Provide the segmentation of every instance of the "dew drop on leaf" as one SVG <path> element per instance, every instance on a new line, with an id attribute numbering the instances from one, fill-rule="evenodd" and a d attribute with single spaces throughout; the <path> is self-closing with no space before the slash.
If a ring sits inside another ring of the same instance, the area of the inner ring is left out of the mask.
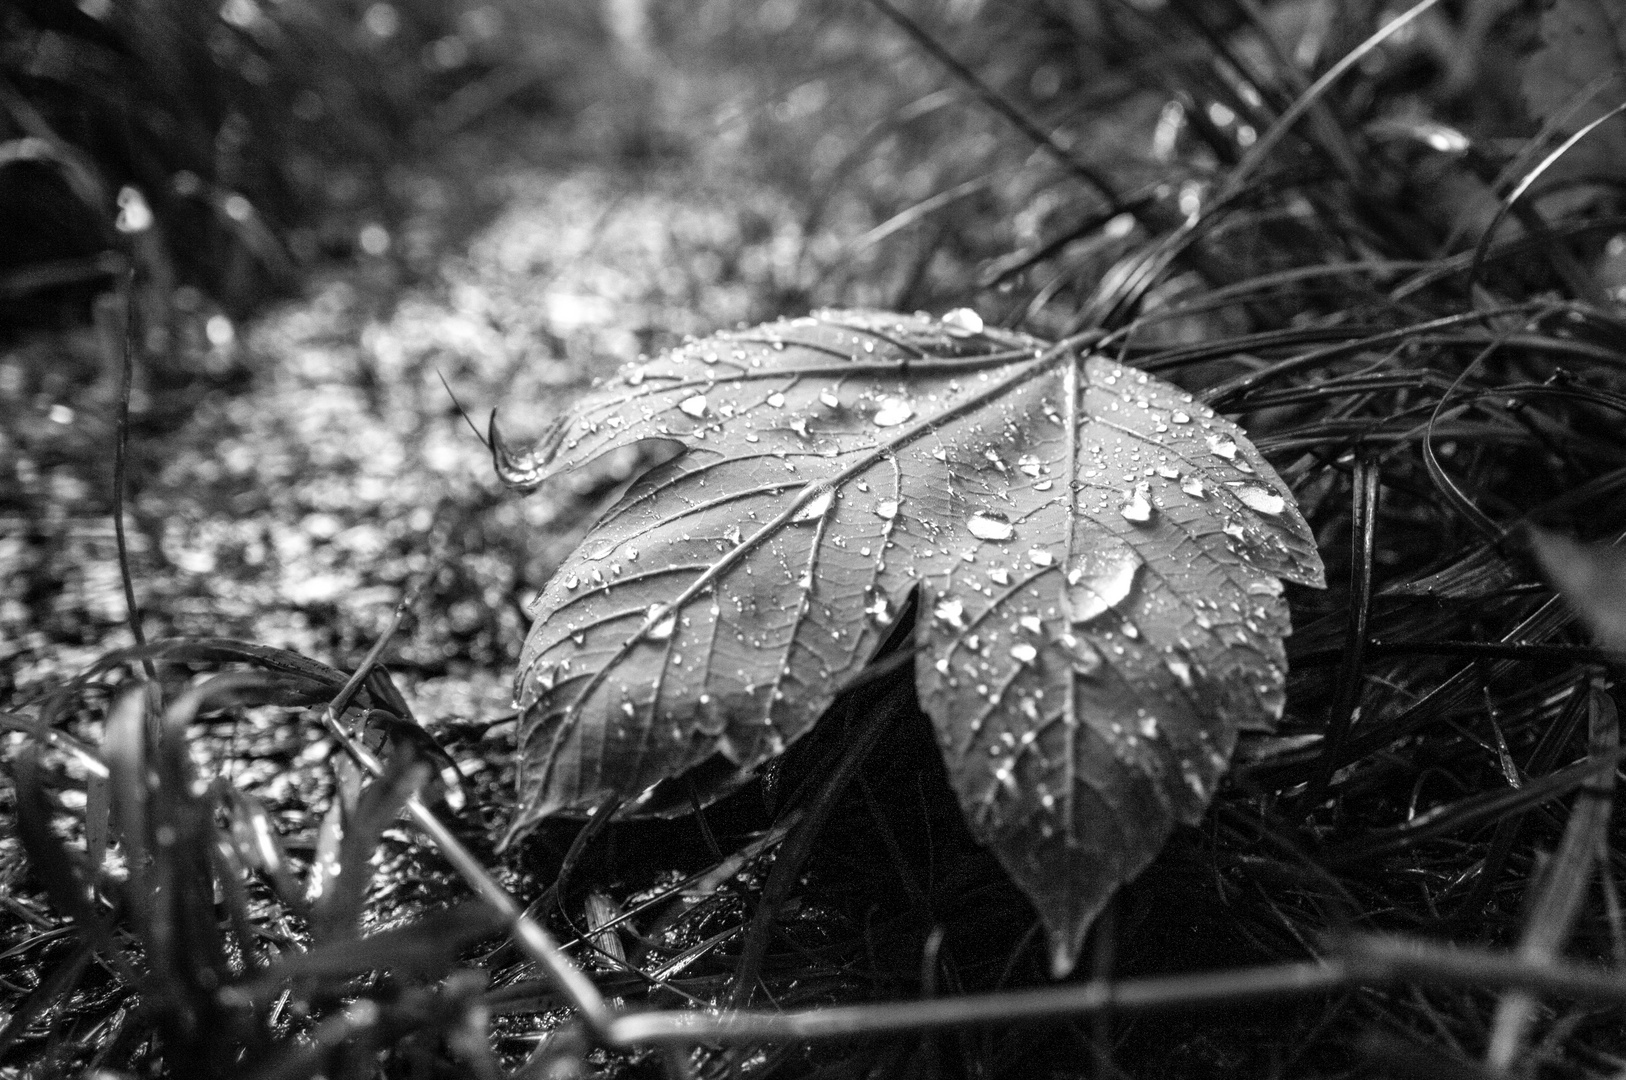
<path id="1" fill-rule="evenodd" d="M 967 528 L 972 534 L 980 539 L 992 541 L 1010 540 L 1014 533 L 1014 526 L 1002 516 L 986 512 L 977 512 L 968 519 Z"/>
<path id="2" fill-rule="evenodd" d="M 1037 658 L 1037 649 L 1029 642 L 1019 642 L 1011 647 L 1010 652 L 1011 657 L 1023 665 L 1032 664 Z"/>
<path id="3" fill-rule="evenodd" d="M 1077 640 L 1073 649 L 1072 666 L 1074 671 L 1079 675 L 1087 678 L 1095 676 L 1103 666 L 1103 658 L 1094 645 L 1087 641 Z"/>
<path id="4" fill-rule="evenodd" d="M 956 627 L 964 627 L 964 606 L 962 601 L 957 598 L 949 598 L 939 601 L 934 608 L 934 615 L 938 619 Z"/>
<path id="5" fill-rule="evenodd" d="M 798 510 L 791 521 L 798 523 L 804 523 L 819 519 L 829 510 L 835 493 L 827 488 Z"/>
<path id="6" fill-rule="evenodd" d="M 664 605 L 655 604 L 650 606 L 646 614 L 646 618 L 655 620 L 644 635 L 649 641 L 666 641 L 672 637 L 676 627 L 677 614 L 676 610 L 667 610 Z"/>
<path id="7" fill-rule="evenodd" d="M 1067 588 L 1064 595 L 1069 620 L 1075 624 L 1087 623 L 1122 603 L 1133 591 L 1137 574 L 1143 563 L 1141 556 L 1125 542 L 1113 540 L 1105 542 L 1077 554 L 1074 565 L 1067 571 Z"/>
<path id="8" fill-rule="evenodd" d="M 698 418 L 704 416 L 707 411 L 708 403 L 705 396 L 698 394 L 685 399 L 679 403 L 679 409 L 688 415 Z"/>
<path id="9" fill-rule="evenodd" d="M 1211 452 L 1217 456 L 1227 460 L 1233 460 L 1236 456 L 1238 447 L 1235 442 L 1229 438 L 1221 435 L 1212 434 L 1207 437 L 1207 444 Z"/>
<path id="10" fill-rule="evenodd" d="M 899 509 L 899 503 L 895 500 L 884 500 L 876 504 L 874 512 L 878 517 L 889 520 L 895 518 Z"/>
<path id="11" fill-rule="evenodd" d="M 1151 520 L 1154 510 L 1149 498 L 1149 486 L 1145 482 L 1136 485 L 1132 491 L 1126 493 L 1125 500 L 1120 509 L 1120 513 L 1125 519 L 1138 524 L 1144 524 Z"/>
<path id="12" fill-rule="evenodd" d="M 825 389 L 820 392 L 819 397 L 820 402 L 827 407 L 833 409 L 838 408 L 840 404 L 839 399 L 833 391 L 829 389 Z"/>
<path id="13" fill-rule="evenodd" d="M 766 402 L 770 407 L 776 408 L 780 408 L 784 406 L 785 400 L 783 393 L 776 392 L 771 394 L 767 397 Z"/>
<path id="14" fill-rule="evenodd" d="M 1040 567 L 1048 567 L 1054 564 L 1055 559 L 1051 552 L 1045 549 L 1033 548 L 1027 553 L 1029 561 L 1034 565 Z"/>
<path id="15" fill-rule="evenodd" d="M 957 330 L 969 334 L 981 333 L 984 328 L 984 322 L 978 313 L 970 308 L 958 308 L 950 311 L 943 316 L 941 321 L 952 330 Z"/>
<path id="16" fill-rule="evenodd" d="M 1284 511 L 1286 503 L 1281 495 L 1263 488 L 1249 485 L 1236 490 L 1240 501 L 1250 508 L 1264 514 L 1279 515 Z"/>
<path id="17" fill-rule="evenodd" d="M 1193 497 L 1200 498 L 1205 497 L 1206 489 L 1202 480 L 1195 476 L 1189 476 L 1181 484 L 1182 491 Z"/>
<path id="18" fill-rule="evenodd" d="M 872 416 L 872 423 L 881 428 L 900 426 L 914 415 L 913 407 L 905 400 L 897 398 L 882 399 L 881 405 Z"/>
<path id="19" fill-rule="evenodd" d="M 1191 420 L 1191 416 L 1186 412 L 1177 410 L 1173 412 L 1170 418 L 1173 423 L 1178 424 L 1188 424 Z"/>

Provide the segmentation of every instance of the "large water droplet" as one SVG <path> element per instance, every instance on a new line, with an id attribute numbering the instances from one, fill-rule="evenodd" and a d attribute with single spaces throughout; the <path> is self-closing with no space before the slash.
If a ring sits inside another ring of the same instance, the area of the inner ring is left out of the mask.
<path id="1" fill-rule="evenodd" d="M 771 394 L 767 397 L 766 402 L 770 407 L 777 408 L 783 407 L 785 403 L 785 398 L 782 393 L 776 392 Z"/>
<path id="2" fill-rule="evenodd" d="M 1024 665 L 1032 664 L 1036 659 L 1038 654 L 1035 646 L 1027 642 L 1019 642 L 1011 647 L 1010 652 L 1011 657 Z"/>
<path id="3" fill-rule="evenodd" d="M 1286 504 L 1282 496 L 1264 488 L 1250 485 L 1239 488 L 1236 493 L 1240 501 L 1248 507 L 1264 514 L 1277 515 L 1284 511 Z"/>
<path id="4" fill-rule="evenodd" d="M 1127 599 L 1133 590 L 1138 571 L 1143 564 L 1142 558 L 1127 544 L 1114 538 L 1104 540 L 1075 555 L 1075 564 L 1068 570 L 1065 601 L 1070 621 L 1078 625 L 1095 619 Z"/>
<path id="5" fill-rule="evenodd" d="M 941 320 L 951 331 L 956 330 L 969 334 L 982 333 L 985 323 L 977 312 L 969 308 L 957 308 L 946 313 Z"/>
<path id="6" fill-rule="evenodd" d="M 833 501 L 834 492 L 828 489 L 821 492 L 797 511 L 792 520 L 796 523 L 804 523 L 819 519 L 828 511 Z"/>
<path id="7" fill-rule="evenodd" d="M 1188 424 L 1191 420 L 1191 416 L 1183 411 L 1176 410 L 1170 417 L 1171 421 L 1176 424 Z"/>
<path id="8" fill-rule="evenodd" d="M 1034 548 L 1027 553 L 1029 561 L 1034 565 L 1040 567 L 1048 567 L 1054 564 L 1055 560 L 1053 555 L 1048 549 Z"/>
<path id="9" fill-rule="evenodd" d="M 1010 539 L 1014 533 L 1014 526 L 1002 516 L 980 511 L 971 516 L 967 522 L 967 529 L 975 536 L 982 540 L 999 541 Z"/>
<path id="10" fill-rule="evenodd" d="M 1237 453 L 1237 444 L 1229 438 L 1221 435 L 1212 434 L 1207 437 L 1207 445 L 1213 454 L 1227 460 L 1233 460 Z"/>
<path id="11" fill-rule="evenodd" d="M 962 601 L 957 598 L 949 598 L 940 601 L 934 606 L 934 613 L 935 617 L 955 627 L 964 627 L 964 606 Z"/>
<path id="12" fill-rule="evenodd" d="M 708 407 L 708 402 L 704 395 L 697 394 L 686 399 L 679 403 L 680 410 L 689 415 L 698 418 L 704 416 Z"/>
<path id="13" fill-rule="evenodd" d="M 895 398 L 883 399 L 879 407 L 872 417 L 872 422 L 878 427 L 886 428 L 901 425 L 913 416 L 914 410 L 906 400 Z"/>
<path id="14" fill-rule="evenodd" d="M 646 614 L 647 618 L 655 620 L 644 634 L 646 638 L 653 641 L 665 641 L 670 639 L 675 631 L 677 618 L 677 611 L 668 609 L 663 605 L 656 604 L 650 606 Z"/>
<path id="15" fill-rule="evenodd" d="M 895 500 L 884 500 L 877 503 L 873 511 L 878 517 L 889 520 L 895 518 L 899 510 L 899 503 Z"/>
<path id="16" fill-rule="evenodd" d="M 1153 515 L 1154 509 L 1150 501 L 1150 491 L 1148 483 L 1142 482 L 1131 491 L 1126 493 L 1125 500 L 1120 509 L 1120 513 L 1125 519 L 1138 524 L 1148 523 Z"/>
<path id="17" fill-rule="evenodd" d="M 1201 498 L 1205 496 L 1206 490 L 1204 483 L 1199 477 L 1189 476 L 1181 484 L 1181 490 L 1192 497 Z"/>

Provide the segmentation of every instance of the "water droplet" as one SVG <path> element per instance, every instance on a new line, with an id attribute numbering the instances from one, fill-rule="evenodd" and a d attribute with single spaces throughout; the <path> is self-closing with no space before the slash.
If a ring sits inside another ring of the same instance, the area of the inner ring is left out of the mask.
<path id="1" fill-rule="evenodd" d="M 644 380 L 646 376 L 645 368 L 637 367 L 630 370 L 627 374 L 624 381 L 629 385 L 636 386 L 641 384 Z"/>
<path id="2" fill-rule="evenodd" d="M 833 501 L 834 491 L 827 489 L 817 495 L 798 510 L 791 521 L 798 523 L 804 523 L 819 519 L 828 511 Z"/>
<path id="3" fill-rule="evenodd" d="M 1096 675 L 1103 665 L 1103 657 L 1090 641 L 1076 640 L 1071 664 L 1076 674 L 1087 678 Z"/>
<path id="4" fill-rule="evenodd" d="M 1010 655 L 1021 664 L 1032 664 L 1037 658 L 1037 649 L 1029 642 L 1019 642 L 1011 647 Z"/>
<path id="5" fill-rule="evenodd" d="M 895 500 L 884 500 L 876 504 L 874 512 L 878 517 L 889 520 L 895 518 L 899 510 L 899 503 Z"/>
<path id="6" fill-rule="evenodd" d="M 1192 497 L 1201 498 L 1205 496 L 1206 490 L 1204 483 L 1199 477 L 1189 476 L 1181 483 L 1181 490 Z"/>
<path id="7" fill-rule="evenodd" d="M 1272 515 L 1278 515 L 1284 511 L 1286 504 L 1283 496 L 1258 486 L 1246 486 L 1237 490 L 1236 494 L 1243 504 L 1261 513 Z"/>
<path id="8" fill-rule="evenodd" d="M 829 408 L 835 409 L 839 407 L 840 403 L 839 399 L 833 391 L 826 389 L 820 392 L 819 397 L 820 402 Z"/>
<path id="9" fill-rule="evenodd" d="M 987 575 L 991 581 L 999 585 L 1008 585 L 1010 581 L 1010 576 L 1008 571 L 1003 567 L 995 567 L 987 570 Z"/>
<path id="10" fill-rule="evenodd" d="M 1171 658 L 1165 661 L 1165 665 L 1172 675 L 1187 689 L 1191 689 L 1193 685 L 1192 673 L 1190 664 L 1183 660 Z"/>
<path id="11" fill-rule="evenodd" d="M 1139 731 L 1143 738 L 1150 739 L 1155 739 L 1158 735 L 1158 721 L 1156 717 L 1148 715 L 1149 716 L 1142 717 L 1139 723 Z"/>
<path id="12" fill-rule="evenodd" d="M 1170 418 L 1173 423 L 1178 424 L 1188 424 L 1191 420 L 1191 416 L 1185 412 L 1177 410 L 1173 412 Z"/>
<path id="13" fill-rule="evenodd" d="M 969 334 L 982 333 L 985 323 L 977 312 L 969 308 L 957 308 L 946 313 L 942 318 L 941 322 L 952 330 L 956 330 Z"/>
<path id="14" fill-rule="evenodd" d="M 1249 595 L 1260 596 L 1280 596 L 1283 592 L 1283 585 L 1279 579 L 1273 577 L 1250 583 L 1246 590 Z"/>
<path id="15" fill-rule="evenodd" d="M 890 623 L 892 617 L 890 611 L 888 599 L 883 595 L 877 594 L 870 605 L 865 609 L 866 613 L 873 617 L 878 623 L 885 624 Z"/>
<path id="16" fill-rule="evenodd" d="M 957 598 L 950 598 L 939 601 L 934 608 L 935 617 L 955 627 L 964 627 L 964 606 L 962 601 Z"/>
<path id="17" fill-rule="evenodd" d="M 872 417 L 872 422 L 878 427 L 886 428 L 901 425 L 914 415 L 914 410 L 907 401 L 897 398 L 887 398 L 882 400 L 880 406 Z"/>
<path id="18" fill-rule="evenodd" d="M 1150 492 L 1148 484 L 1141 482 L 1130 492 L 1125 492 L 1125 501 L 1120 508 L 1120 513 L 1125 519 L 1138 524 L 1144 524 L 1151 520 L 1154 510 L 1149 498 Z"/>
<path id="19" fill-rule="evenodd" d="M 967 522 L 967 528 L 972 534 L 980 539 L 992 541 L 1010 540 L 1014 533 L 1014 526 L 1002 516 L 980 511 L 971 516 Z"/>
<path id="20" fill-rule="evenodd" d="M 767 397 L 766 402 L 770 407 L 777 408 L 783 407 L 785 403 L 785 398 L 782 393 L 776 392 L 771 394 Z"/>
<path id="21" fill-rule="evenodd" d="M 668 610 L 662 604 L 651 605 L 646 614 L 647 618 L 655 620 L 650 626 L 645 635 L 648 639 L 655 641 L 664 641 L 670 639 L 675 631 L 677 616 L 676 610 Z"/>
<path id="22" fill-rule="evenodd" d="M 706 396 L 697 394 L 686 399 L 679 403 L 680 410 L 689 415 L 698 418 L 704 416 L 708 407 Z"/>
<path id="23" fill-rule="evenodd" d="M 1159 466 L 1156 471 L 1158 475 L 1166 479 L 1174 480 L 1180 478 L 1180 472 L 1178 468 L 1167 466 Z"/>
<path id="24" fill-rule="evenodd" d="M 1221 435 L 1212 434 L 1207 437 L 1207 445 L 1212 453 L 1227 460 L 1233 460 L 1236 456 L 1238 447 L 1235 442 L 1229 438 Z"/>
<path id="25" fill-rule="evenodd" d="M 1114 538 L 1099 543 L 1075 555 L 1075 565 L 1069 569 L 1064 597 L 1069 619 L 1075 625 L 1093 620 L 1127 599 L 1133 591 L 1138 571 L 1144 562 L 1132 547 Z"/>
<path id="26" fill-rule="evenodd" d="M 1028 560 L 1034 565 L 1040 567 L 1048 567 L 1054 564 L 1055 560 L 1053 555 L 1048 549 L 1034 548 L 1027 553 Z"/>
<path id="27" fill-rule="evenodd" d="M 1037 635 L 1042 632 L 1042 623 L 1038 616 L 1032 614 L 1023 616 L 1018 620 L 1021 627 L 1029 632 Z"/>

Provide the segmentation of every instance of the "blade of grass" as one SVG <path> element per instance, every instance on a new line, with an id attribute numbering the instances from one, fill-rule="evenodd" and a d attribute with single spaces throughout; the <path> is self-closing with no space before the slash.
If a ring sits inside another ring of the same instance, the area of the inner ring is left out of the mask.
<path id="1" fill-rule="evenodd" d="M 1595 771 L 1578 792 L 1559 848 L 1550 862 L 1529 907 L 1524 931 L 1516 955 L 1535 964 L 1557 959 L 1579 913 L 1593 875 L 1595 858 L 1609 829 L 1615 785 L 1615 769 L 1611 767 Z M 1505 996 L 1498 1004 L 1486 1053 L 1486 1063 L 1498 1073 L 1511 1069 L 1535 1019 L 1536 1001 L 1526 993 L 1516 992 Z M 1620 737 L 1617 711 L 1613 699 L 1596 683 L 1589 693 L 1589 759 L 1611 765 L 1619 759 Z"/>

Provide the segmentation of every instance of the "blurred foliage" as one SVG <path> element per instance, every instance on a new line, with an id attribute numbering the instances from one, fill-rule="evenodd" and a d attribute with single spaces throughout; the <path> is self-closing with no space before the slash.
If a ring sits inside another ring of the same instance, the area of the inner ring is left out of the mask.
<path id="1" fill-rule="evenodd" d="M 238 316 L 270 294 L 292 292 L 319 259 L 363 252 L 427 268 L 434 251 L 395 234 L 424 191 L 414 183 L 413 165 L 499 111 L 516 109 L 531 117 L 580 109 L 579 94 L 591 92 L 590 57 L 605 52 L 606 31 L 589 6 L 571 3 L 303 0 L 85 0 L 19 0 L 0 11 L 0 230 L 0 319 L 71 320 L 131 257 L 153 288 L 193 286 Z M 156 242 L 122 242 L 114 220 L 137 232 L 127 206 L 138 197 L 150 211 Z"/>

